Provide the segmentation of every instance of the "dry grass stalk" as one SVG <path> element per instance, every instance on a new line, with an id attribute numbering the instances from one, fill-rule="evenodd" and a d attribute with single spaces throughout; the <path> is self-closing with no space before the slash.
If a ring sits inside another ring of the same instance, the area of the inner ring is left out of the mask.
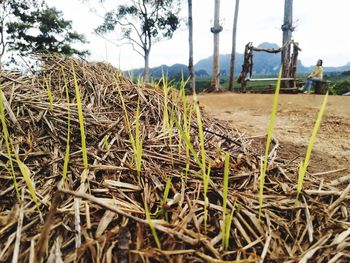
<path id="1" fill-rule="evenodd" d="M 278 159 L 278 147 L 274 148 L 270 161 L 264 189 L 263 214 L 258 220 L 259 204 L 257 181 L 259 173 L 259 150 L 252 147 L 250 140 L 224 123 L 216 121 L 201 111 L 205 152 L 205 161 L 211 168 L 206 201 L 202 201 L 203 189 L 201 167 L 195 159 L 201 159 L 201 146 L 199 141 L 198 123 L 195 117 L 187 112 L 192 149 L 190 154 L 186 154 L 186 143 L 181 137 L 179 130 L 174 127 L 171 136 L 171 145 L 167 145 L 169 133 L 163 131 L 164 108 L 174 113 L 175 120 L 184 114 L 183 99 L 177 97 L 177 91 L 169 89 L 165 106 L 163 89 L 149 84 L 136 85 L 111 66 L 100 63 L 90 63 L 44 54 L 39 57 L 44 69 L 35 76 L 24 76 L 14 72 L 1 72 L 0 80 L 7 103 L 4 108 L 9 135 L 18 152 L 19 157 L 31 171 L 39 201 L 39 208 L 45 219 L 43 224 L 28 191 L 24 197 L 24 215 L 17 261 L 34 261 L 33 257 L 39 250 L 38 242 L 47 243 L 48 250 L 44 249 L 42 260 L 90 262 L 117 262 L 119 255 L 130 261 L 172 262 L 179 260 L 186 262 L 195 261 L 221 262 L 227 260 L 242 262 L 258 262 L 263 258 L 265 262 L 293 262 L 310 258 L 320 262 L 348 260 L 350 239 L 349 228 L 350 201 L 342 184 L 322 182 L 312 174 L 305 179 L 303 189 L 304 202 L 294 206 L 296 189 L 297 161 Z M 19 213 L 8 156 L 3 136 L 0 137 L 0 261 L 10 261 L 14 253 L 17 225 Z M 217 155 L 218 150 L 230 153 L 227 206 L 232 210 L 235 201 L 228 251 L 222 254 L 220 239 L 222 210 L 224 163 Z M 135 118 L 139 118 L 139 127 L 143 150 L 142 158 L 141 189 L 147 187 L 147 191 L 140 190 L 128 128 L 124 121 L 124 111 L 115 86 L 116 77 L 125 102 L 132 130 L 135 130 Z M 72 67 L 74 67 L 80 91 L 85 128 L 87 157 L 90 171 L 85 171 L 81 148 L 80 128 Z M 147 200 L 150 215 L 163 249 L 157 249 L 144 212 L 144 200 Z M 70 141 L 69 162 L 64 189 L 61 184 L 67 141 L 67 124 L 70 118 Z M 57 210 L 51 218 L 49 210 L 54 202 L 54 195 L 59 189 L 63 200 L 57 204 Z M 44 76 L 48 79 L 52 94 L 52 111 L 48 111 L 50 104 L 47 99 L 47 91 L 43 85 Z M 70 101 L 70 117 L 68 117 L 65 85 L 61 70 L 62 66 L 65 70 Z M 18 164 L 13 163 L 19 189 L 25 188 Z M 172 178 L 167 203 L 163 204 L 165 186 L 168 178 Z M 207 232 L 204 236 L 204 208 L 207 204 Z M 84 182 L 90 177 L 90 194 L 85 193 Z M 186 133 L 183 119 L 176 124 Z M 140 115 L 136 115 L 138 100 L 140 100 Z M 165 209 L 168 219 L 160 211 Z M 46 237 L 40 238 L 41 231 Z"/>

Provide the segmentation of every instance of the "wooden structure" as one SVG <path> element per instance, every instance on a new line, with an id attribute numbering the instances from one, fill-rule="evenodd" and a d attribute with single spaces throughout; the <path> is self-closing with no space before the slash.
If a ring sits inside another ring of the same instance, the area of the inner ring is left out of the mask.
<path id="1" fill-rule="evenodd" d="M 313 81 L 313 85 L 315 94 L 326 94 L 326 91 L 327 93 L 329 87 L 330 81 L 315 81 L 314 83 Z"/>
<path id="2" fill-rule="evenodd" d="M 254 47 L 250 41 L 245 47 L 244 57 L 244 61 L 242 66 L 242 70 L 237 80 L 237 82 L 241 84 L 241 91 L 246 93 L 246 85 L 248 80 L 251 81 L 257 80 L 251 78 L 253 71 L 253 55 L 254 51 L 257 52 L 279 53 L 286 49 L 290 49 L 292 45 L 293 52 L 290 59 L 290 63 L 287 65 L 283 65 L 285 75 L 282 80 L 281 85 L 282 88 L 291 89 L 296 89 L 297 85 L 297 81 L 296 76 L 297 66 L 298 54 L 300 50 L 298 43 L 291 40 L 282 47 L 277 49 L 272 48 L 268 49 Z M 268 79 L 259 79 L 259 81 L 270 80 L 274 80 L 270 78 Z"/>

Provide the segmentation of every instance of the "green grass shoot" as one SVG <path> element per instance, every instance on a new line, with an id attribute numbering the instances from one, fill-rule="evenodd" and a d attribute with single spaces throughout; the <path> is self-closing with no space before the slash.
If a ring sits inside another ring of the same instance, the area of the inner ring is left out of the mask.
<path id="1" fill-rule="evenodd" d="M 78 114 L 80 129 L 81 135 L 82 153 L 84 169 L 86 171 L 88 171 L 88 161 L 86 145 L 86 139 L 85 134 L 84 121 L 83 114 L 81 97 L 79 85 L 78 84 L 74 66 L 72 66 L 74 81 L 75 90 L 76 94 L 76 98 L 78 110 Z M 90 179 L 88 174 L 87 178 L 88 186 L 89 192 L 90 190 Z"/>
<path id="2" fill-rule="evenodd" d="M 143 79 L 141 75 L 139 75 L 137 81 L 137 85 L 139 85 L 139 86 L 143 84 L 144 84 L 144 83 Z"/>
<path id="3" fill-rule="evenodd" d="M 171 185 L 171 177 L 168 177 L 165 188 L 163 196 L 163 199 L 161 203 L 162 206 L 166 204 L 167 202 L 168 197 Z M 165 216 L 166 221 L 168 221 L 168 216 L 167 212 L 163 209 Z"/>
<path id="4" fill-rule="evenodd" d="M 201 115 L 198 103 L 198 99 L 197 99 L 196 95 L 194 96 L 195 102 L 195 109 L 197 118 L 197 122 L 199 134 L 200 144 L 201 162 L 202 165 L 201 168 L 203 176 L 204 179 L 206 172 L 205 151 L 204 144 L 204 139 L 203 126 L 202 122 Z"/>
<path id="5" fill-rule="evenodd" d="M 173 134 L 173 130 L 175 119 L 175 102 L 174 104 L 175 98 L 175 93 L 172 93 L 172 100 L 173 102 L 171 106 L 170 118 L 169 122 L 168 133 L 169 139 L 170 155 L 171 161 L 173 165 L 173 149 L 172 145 L 173 141 L 172 140 Z"/>
<path id="6" fill-rule="evenodd" d="M 205 234 L 207 231 L 207 217 L 208 213 L 207 206 L 209 206 L 209 202 L 207 205 L 207 195 L 209 183 L 211 168 L 210 163 L 208 163 L 208 167 L 206 173 L 202 175 L 203 177 L 203 187 L 204 205 L 204 224 Z"/>
<path id="7" fill-rule="evenodd" d="M 9 161 L 10 165 L 10 170 L 12 174 L 14 187 L 16 192 L 17 199 L 20 200 L 20 196 L 17 182 L 16 181 L 16 175 L 14 169 L 11 153 L 10 139 L 6 123 L 5 112 L 4 110 L 3 97 L 4 96 L 2 90 L 1 83 L 0 86 L 0 115 L 2 126 L 3 134 L 7 151 Z"/>
<path id="8" fill-rule="evenodd" d="M 266 170 L 267 172 L 268 157 L 271 140 L 274 127 L 276 114 L 277 110 L 279 94 L 281 83 L 282 70 L 282 66 L 281 65 L 280 69 L 276 88 L 273 100 L 273 104 L 272 111 L 270 116 L 270 120 L 268 130 L 267 139 L 264 158 L 263 166 L 260 170 L 260 174 L 259 205 L 259 219 L 260 217 L 262 212 L 263 196 L 263 190 L 265 182 Z"/>
<path id="9" fill-rule="evenodd" d="M 195 93 L 194 98 L 196 115 L 199 134 L 200 147 L 201 165 L 202 177 L 203 181 L 204 195 L 204 204 L 205 202 L 204 209 L 204 219 L 205 231 L 206 233 L 207 213 L 207 209 L 206 205 L 207 193 L 210 177 L 210 165 L 208 162 L 208 172 L 207 170 L 205 157 L 204 138 L 203 127 L 201 115 L 199 107 L 198 100 L 196 95 Z"/>
<path id="10" fill-rule="evenodd" d="M 134 80 L 134 71 L 131 70 L 128 72 L 129 78 L 131 81 L 132 83 Z"/>
<path id="11" fill-rule="evenodd" d="M 187 97 L 186 96 L 185 91 L 185 87 L 188 80 L 188 78 L 186 82 L 184 79 L 183 72 L 182 75 L 180 86 L 180 90 L 179 94 L 182 101 L 183 109 L 183 123 L 184 131 L 188 138 L 190 138 L 190 125 L 191 121 L 192 107 L 188 107 Z M 189 149 L 187 144 L 185 144 L 186 150 L 186 158 L 185 179 L 187 183 L 187 177 L 190 163 L 189 162 Z M 178 146 L 179 156 L 181 155 L 182 147 L 182 138 L 180 135 L 179 139 L 179 143 Z"/>
<path id="12" fill-rule="evenodd" d="M 187 108 L 187 103 L 186 98 L 184 94 L 184 90 L 185 88 L 182 84 L 183 80 L 183 76 L 182 75 L 181 84 L 180 82 L 179 97 L 182 102 L 183 110 L 182 118 L 183 116 L 183 122 L 184 124 L 186 120 Z M 182 139 L 180 135 L 178 145 L 178 154 L 179 158 L 181 156 L 182 148 Z"/>
<path id="13" fill-rule="evenodd" d="M 184 127 L 186 136 L 190 139 L 191 133 L 191 118 L 193 110 L 193 108 L 191 104 L 187 117 L 187 108 L 186 110 L 186 114 L 184 114 Z M 187 143 L 186 144 L 186 159 L 185 176 L 187 182 L 187 178 L 190 165 L 190 150 Z M 184 107 L 186 107 L 185 105 Z"/>
<path id="14" fill-rule="evenodd" d="M 171 87 L 170 87 L 168 78 L 168 74 L 165 75 L 163 70 L 162 73 L 162 77 L 158 84 L 159 86 L 162 81 L 163 87 L 164 100 L 163 113 L 163 131 L 166 131 L 168 135 L 168 145 L 170 149 L 170 157 L 173 165 L 173 155 L 172 140 L 174 123 L 175 115 L 175 95 L 172 91 L 172 97 L 171 99 L 173 103 L 171 104 L 170 117 L 169 116 L 168 104 L 169 100 L 169 92 Z"/>
<path id="15" fill-rule="evenodd" d="M 228 185 L 229 165 L 230 155 L 227 151 L 225 154 L 224 172 L 223 189 L 223 216 L 222 235 L 222 245 L 224 249 L 227 249 L 228 245 L 228 241 L 229 229 L 227 231 L 229 220 L 229 215 L 226 214 L 227 203 L 228 193 Z"/>
<path id="16" fill-rule="evenodd" d="M 140 104 L 140 100 L 138 99 L 136 112 L 135 125 L 136 126 L 135 137 L 134 136 L 131 129 L 131 125 L 129 119 L 125 103 L 118 81 L 116 79 L 116 87 L 122 103 L 123 110 L 125 115 L 125 119 L 127 126 L 130 140 L 132 147 L 134 158 L 136 168 L 137 172 L 139 187 L 141 187 L 141 175 L 142 153 L 142 142 L 140 138 L 140 130 L 139 125 L 140 127 L 139 116 Z"/>
<path id="17" fill-rule="evenodd" d="M 168 83 L 168 78 L 164 76 L 164 71 L 162 71 L 162 77 L 159 83 L 162 81 L 163 85 L 164 100 L 163 113 L 163 129 L 164 131 L 168 131 L 169 127 L 169 121 L 168 104 L 168 94 L 169 90 Z"/>
<path id="18" fill-rule="evenodd" d="M 183 129 L 179 123 L 178 120 L 175 119 L 175 124 L 177 128 L 180 133 L 181 138 L 185 141 L 186 145 L 191 153 L 197 164 L 201 169 L 202 165 L 201 161 L 198 157 L 196 151 L 194 149 L 193 145 L 190 140 L 190 137 L 186 135 L 185 131 Z"/>
<path id="19" fill-rule="evenodd" d="M 30 176 L 30 171 L 28 167 L 20 160 L 17 152 L 13 149 L 13 150 L 15 154 L 16 160 L 22 175 L 24 179 L 30 194 L 40 214 L 39 201 L 39 200 L 36 194 L 35 188 Z"/>
<path id="20" fill-rule="evenodd" d="M 67 174 L 69 161 L 70 147 L 70 122 L 71 116 L 70 107 L 70 103 L 68 87 L 66 76 L 64 72 L 64 68 L 62 67 L 61 69 L 63 78 L 66 96 L 67 106 L 67 112 L 68 116 L 67 125 L 67 138 L 66 149 L 65 153 L 63 169 L 62 176 L 62 182 L 64 188 L 67 176 Z"/>
<path id="21" fill-rule="evenodd" d="M 167 180 L 165 188 L 163 197 L 162 204 L 166 204 L 167 202 L 168 197 L 171 185 L 171 178 L 170 176 Z"/>
<path id="22" fill-rule="evenodd" d="M 135 125 L 135 146 L 134 144 L 135 152 L 135 156 L 137 173 L 138 177 L 139 185 L 141 185 L 141 173 L 142 153 L 142 141 L 140 137 L 140 123 L 139 119 L 140 115 L 140 99 L 138 99 L 136 112 Z"/>
<path id="23" fill-rule="evenodd" d="M 230 214 L 227 214 L 227 216 L 225 222 L 225 240 L 224 249 L 227 250 L 229 245 L 229 240 L 231 227 L 233 216 L 235 209 L 235 204 L 232 209 Z"/>
<path id="24" fill-rule="evenodd" d="M 149 210 L 147 205 L 145 201 L 144 207 L 145 206 L 146 219 L 151 229 L 152 234 L 158 248 L 159 249 L 161 249 L 161 246 L 160 241 L 157 234 L 155 229 L 154 226 L 152 219 L 151 219 Z"/>
<path id="25" fill-rule="evenodd" d="M 109 150 L 110 146 L 108 142 L 108 137 L 106 134 L 103 139 L 103 143 L 105 150 Z"/>
<path id="26" fill-rule="evenodd" d="M 328 91 L 325 96 L 317 117 L 309 143 L 307 149 L 305 160 L 300 162 L 298 174 L 297 191 L 297 195 L 296 200 L 298 200 L 300 194 L 302 189 L 304 179 L 308 166 L 310 159 L 313 146 L 319 128 L 321 123 L 322 117 L 324 113 L 326 106 L 328 98 Z"/>
<path id="27" fill-rule="evenodd" d="M 44 75 L 44 80 L 47 91 L 48 97 L 49 98 L 50 110 L 52 113 L 53 109 L 53 98 L 52 94 L 51 87 L 46 77 Z"/>

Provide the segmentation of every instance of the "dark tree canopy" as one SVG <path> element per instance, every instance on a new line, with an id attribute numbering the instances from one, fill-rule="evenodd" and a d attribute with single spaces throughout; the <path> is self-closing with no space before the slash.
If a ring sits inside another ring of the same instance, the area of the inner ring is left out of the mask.
<path id="1" fill-rule="evenodd" d="M 135 0 L 131 1 L 128 1 L 128 3 L 117 6 L 116 10 L 105 13 L 104 23 L 95 30 L 99 34 L 105 34 L 117 29 L 120 30 L 122 39 L 126 40 L 133 45 L 134 50 L 144 57 L 145 61 L 145 77 L 147 80 L 147 75 L 149 54 L 153 43 L 157 42 L 164 38 L 172 38 L 174 31 L 178 29 L 180 22 L 178 15 L 180 2 L 177 0 Z"/>
<path id="2" fill-rule="evenodd" d="M 86 50 L 81 51 L 71 46 L 74 43 L 86 43 L 84 36 L 72 30 L 72 22 L 64 19 L 62 13 L 54 8 L 50 8 L 43 2 L 35 0 L 1 0 L 0 4 L 0 8 L 3 15 L 0 21 L 0 29 L 2 50 L 5 51 L 5 46 L 7 50 L 17 51 L 23 55 L 39 51 L 46 51 L 66 54 L 67 55 L 75 55 L 84 56 L 90 53 Z"/>

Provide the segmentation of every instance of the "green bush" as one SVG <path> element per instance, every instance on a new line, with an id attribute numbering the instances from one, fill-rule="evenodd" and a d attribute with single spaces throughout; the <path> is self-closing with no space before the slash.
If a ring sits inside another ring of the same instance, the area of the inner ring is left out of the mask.
<path id="1" fill-rule="evenodd" d="M 330 94 L 337 95 L 342 95 L 348 92 L 350 92 L 350 81 L 348 80 L 338 83 L 336 83 L 335 86 L 331 87 L 330 90 Z"/>

